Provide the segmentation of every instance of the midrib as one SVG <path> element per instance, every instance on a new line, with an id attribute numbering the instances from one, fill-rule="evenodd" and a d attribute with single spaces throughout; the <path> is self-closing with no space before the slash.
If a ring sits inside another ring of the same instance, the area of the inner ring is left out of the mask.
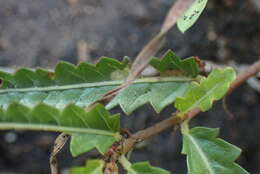
<path id="1" fill-rule="evenodd" d="M 194 138 L 188 134 L 185 135 L 188 136 L 188 137 L 194 145 L 197 150 L 199 155 L 200 155 L 202 159 L 205 164 L 206 168 L 208 169 L 210 173 L 208 174 L 216 174 L 214 170 L 214 169 L 211 168 L 209 160 L 208 161 L 207 157 L 203 151 L 199 146 Z"/>
<path id="2" fill-rule="evenodd" d="M 72 89 L 89 88 L 94 87 L 113 86 L 118 86 L 120 85 L 125 81 L 119 80 L 115 81 L 108 81 L 100 82 L 88 83 L 84 83 L 69 85 L 56 86 L 40 87 L 20 88 L 14 88 L 4 89 L 0 89 L 0 95 L 1 93 L 14 92 L 25 92 L 44 91 L 50 91 L 65 90 Z M 194 80 L 193 78 L 185 77 L 150 77 L 146 78 L 141 78 L 134 81 L 134 84 L 157 83 L 176 82 L 189 82 Z"/>

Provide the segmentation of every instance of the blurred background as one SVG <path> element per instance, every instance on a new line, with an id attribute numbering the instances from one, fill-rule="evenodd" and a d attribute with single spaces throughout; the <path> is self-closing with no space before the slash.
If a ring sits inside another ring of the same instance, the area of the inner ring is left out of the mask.
<path id="1" fill-rule="evenodd" d="M 133 0 L 129 1 L 113 0 L 0 0 L 0 67 L 14 67 L 23 66 L 53 68 L 58 61 L 65 60 L 76 64 L 81 61 L 96 62 L 100 56 L 113 57 L 122 60 L 123 56 L 134 58 L 144 45 L 158 32 L 166 14 L 175 0 Z M 195 25 L 183 35 L 175 28 L 168 34 L 166 44 L 158 55 L 160 55 L 168 49 L 172 49 L 179 57 L 198 56 L 203 60 L 209 60 L 223 64 L 234 62 L 238 64 L 250 64 L 259 59 L 260 55 L 260 0 L 209 0 L 207 7 Z M 217 102 L 212 110 L 202 114 L 191 122 L 195 126 L 220 127 L 220 137 L 242 148 L 243 153 L 237 162 L 253 174 L 260 174 L 260 93 L 253 89 L 249 85 L 244 84 L 226 99 L 227 105 L 234 118 L 232 119 L 224 110 L 221 102 Z M 0 174 L 50 174 L 48 160 L 52 144 L 57 134 L 53 133 L 21 131 L 0 131 Z M 181 155 L 181 137 L 179 132 L 170 129 L 146 141 L 134 151 L 131 157 L 131 161 L 140 161 L 149 160 L 152 164 L 169 170 L 173 173 L 183 174 L 187 173 L 186 169 L 185 156 Z M 168 107 L 159 116 L 147 105 L 135 111 L 131 116 L 123 116 L 123 126 L 133 132 L 149 126 L 165 118 L 173 111 L 172 107 Z M 100 156 L 94 151 L 74 159 L 70 155 L 67 147 L 59 156 L 61 174 L 66 174 L 70 166 L 82 165 L 86 159 Z"/>

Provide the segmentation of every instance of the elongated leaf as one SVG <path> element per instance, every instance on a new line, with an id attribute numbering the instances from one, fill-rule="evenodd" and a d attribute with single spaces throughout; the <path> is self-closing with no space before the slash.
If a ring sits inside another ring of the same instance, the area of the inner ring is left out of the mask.
<path id="1" fill-rule="evenodd" d="M 103 94 L 119 85 L 118 82 L 109 86 L 108 84 L 98 84 L 104 81 L 123 79 L 127 74 L 128 64 L 128 60 L 126 59 L 122 62 L 109 58 L 102 57 L 96 65 L 85 63 L 81 63 L 80 65 L 76 66 L 70 63 L 62 62 L 57 65 L 54 72 L 41 69 L 32 70 L 24 68 L 20 69 L 15 73 L 11 74 L 4 72 L 0 72 L 0 76 L 2 89 L 0 89 L 0 107 L 6 109 L 11 103 L 16 102 L 26 106 L 32 108 L 41 103 L 51 105 L 59 109 L 62 109 L 70 103 L 76 103 L 77 106 L 84 107 L 100 98 Z"/>
<path id="2" fill-rule="evenodd" d="M 137 162 L 139 163 L 134 163 L 132 164 L 130 169 L 128 170 L 127 174 L 169 174 L 171 173 L 163 169 L 151 166 L 149 163 L 150 162 Z"/>
<path id="3" fill-rule="evenodd" d="M 95 105 L 90 111 L 86 112 L 84 109 L 74 105 L 75 104 L 70 104 L 61 111 L 49 105 L 43 104 L 39 104 L 32 109 L 20 104 L 16 103 L 11 103 L 6 110 L 0 109 L 0 129 L 13 129 L 36 130 L 54 131 L 61 132 L 65 132 L 71 134 L 72 137 L 71 142 L 71 153 L 75 156 L 88 151 L 96 147 L 103 154 L 119 137 L 117 132 L 119 131 L 119 115 L 110 116 L 108 111 L 100 104 Z M 81 146 L 77 146 L 77 144 L 81 144 Z M 95 143 L 91 142 L 95 141 Z"/>
<path id="4" fill-rule="evenodd" d="M 70 63 L 64 62 L 60 62 L 56 67 L 54 73 L 43 69 L 39 69 L 33 70 L 26 68 L 19 69 L 18 71 L 13 74 L 11 74 L 4 72 L 0 72 L 0 79 L 3 81 L 2 88 L 12 87 L 15 88 L 42 87 L 49 86 L 56 86 L 76 84 L 85 83 L 99 82 L 111 80 L 117 80 L 124 79 L 127 74 L 128 64 L 128 59 L 124 59 L 122 63 L 114 59 L 110 58 L 102 57 L 98 63 L 94 65 L 84 62 L 76 66 Z M 121 78 L 118 76 L 115 74 L 121 74 Z"/>
<path id="5" fill-rule="evenodd" d="M 42 69 L 38 69 L 34 71 L 29 69 L 21 69 L 12 75 L 4 72 L 0 72 L 0 79 L 2 79 L 2 89 L 0 89 L 0 108 L 5 110 L 14 102 L 21 104 L 31 109 L 32 109 L 39 104 L 45 104 L 50 105 L 62 111 L 68 104 L 74 103 L 77 106 L 82 107 L 86 107 L 98 100 L 107 92 L 116 88 L 123 83 L 122 78 L 126 77 L 128 67 L 126 58 L 122 63 L 119 61 L 107 58 L 102 58 L 95 66 L 87 63 L 81 63 L 80 65 L 76 66 L 70 63 L 62 62 L 57 65 L 54 72 L 50 72 Z M 160 112 L 166 106 L 174 102 L 177 96 L 182 96 L 189 84 L 193 79 L 188 77 L 191 73 L 193 76 L 197 74 L 197 67 L 193 59 L 183 60 L 183 61 L 176 57 L 170 50 L 166 55 L 162 62 L 157 62 L 154 60 L 155 67 L 159 70 L 167 71 L 176 68 L 180 71 L 186 72 L 178 77 L 173 77 L 173 73 L 170 77 L 164 77 L 144 78 L 138 79 L 127 89 L 123 91 L 110 103 L 105 108 L 110 109 L 118 105 L 120 105 L 125 112 L 129 114 L 134 110 L 144 104 L 149 103 L 153 106 L 156 112 Z M 174 66 L 167 66 L 167 64 L 172 65 Z"/>
<path id="6" fill-rule="evenodd" d="M 72 169 L 71 168 L 70 174 L 103 174 L 103 172 L 104 162 L 101 160 L 88 160 L 85 166 L 83 167 L 76 167 Z"/>
<path id="7" fill-rule="evenodd" d="M 8 89 L 0 90 L 0 107 L 5 110 L 9 107 L 9 105 L 15 102 L 19 103 L 29 108 L 33 108 L 39 104 L 42 103 L 52 106 L 60 110 L 64 109 L 68 104 L 73 103 L 80 107 L 87 107 L 92 103 L 99 99 L 107 92 L 117 87 L 123 81 L 109 81 L 105 82 L 89 83 L 71 85 L 61 86 L 56 86 L 36 88 Z M 123 91 L 105 107 L 109 109 L 115 107 L 116 105 L 120 105 L 124 111 L 129 115 L 132 111 L 146 103 L 151 103 L 157 112 L 159 112 L 165 107 L 170 104 L 174 102 L 177 96 L 182 96 L 189 84 L 193 79 L 184 77 L 163 77 L 161 78 L 157 77 L 152 78 L 145 78 L 137 80 L 132 86 Z"/>
<path id="8" fill-rule="evenodd" d="M 203 127 L 196 127 L 189 130 L 182 130 L 183 136 L 183 153 L 187 155 L 187 159 L 188 171 L 189 174 L 223 174 L 250 174 L 234 162 L 239 156 L 241 152 L 239 148 L 221 139 L 216 138 L 219 133 L 218 129 L 207 128 Z"/>
<path id="9" fill-rule="evenodd" d="M 235 73 L 233 69 L 229 68 L 226 68 L 222 70 L 218 69 L 213 70 L 207 78 L 202 78 L 200 82 L 201 83 L 193 82 L 191 83 L 184 96 L 176 99 L 175 106 L 182 114 L 184 114 L 194 108 L 198 108 L 202 110 L 202 111 L 206 111 L 212 107 L 212 104 L 214 100 L 218 100 L 222 98 L 226 93 L 230 85 L 235 78 Z"/>
<path id="10" fill-rule="evenodd" d="M 180 31 L 184 33 L 187 30 L 196 22 L 206 6 L 207 2 L 207 0 L 194 0 L 194 1 L 190 8 L 186 11 L 182 17 L 178 19 L 177 24 L 178 27 Z"/>
<path id="11" fill-rule="evenodd" d="M 161 59 L 155 58 L 151 60 L 150 64 L 155 68 L 163 75 L 183 75 L 195 77 L 197 76 L 199 72 L 199 68 L 194 58 L 188 58 L 183 60 L 176 55 L 175 54 L 173 51 L 170 50 L 169 49 Z"/>

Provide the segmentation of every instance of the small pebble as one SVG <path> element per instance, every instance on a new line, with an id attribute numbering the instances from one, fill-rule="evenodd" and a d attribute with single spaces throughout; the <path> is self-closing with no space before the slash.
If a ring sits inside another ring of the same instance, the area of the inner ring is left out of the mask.
<path id="1" fill-rule="evenodd" d="M 4 138 L 6 142 L 10 143 L 14 143 L 17 139 L 17 134 L 13 132 L 9 132 L 7 133 L 6 133 Z"/>

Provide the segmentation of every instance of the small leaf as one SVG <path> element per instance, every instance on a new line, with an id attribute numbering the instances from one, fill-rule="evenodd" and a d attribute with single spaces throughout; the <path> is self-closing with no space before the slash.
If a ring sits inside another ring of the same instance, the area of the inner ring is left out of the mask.
<path id="1" fill-rule="evenodd" d="M 183 148 L 182 153 L 187 155 L 187 159 L 188 171 L 189 174 L 231 174 L 250 174 L 234 162 L 239 156 L 241 152 L 239 148 L 221 139 L 216 138 L 219 133 L 219 129 L 208 128 L 202 127 L 197 127 L 190 129 L 182 129 L 183 139 Z"/>
<path id="2" fill-rule="evenodd" d="M 155 58 L 151 60 L 150 64 L 155 68 L 163 75 L 168 73 L 170 75 L 177 75 L 182 75 L 195 77 L 198 75 L 199 71 L 199 67 L 194 58 L 187 58 L 182 60 L 182 59 L 177 56 L 176 56 L 174 52 L 170 50 L 168 50 L 161 59 Z M 176 74 L 171 74 L 174 73 Z"/>
<path id="3" fill-rule="evenodd" d="M 104 162 L 101 160 L 89 160 L 85 163 L 87 164 L 83 167 L 77 167 L 73 168 L 70 170 L 70 174 L 103 174 L 103 172 Z"/>
<path id="4" fill-rule="evenodd" d="M 177 25 L 180 31 L 184 33 L 187 30 L 196 22 L 206 6 L 207 2 L 207 0 L 195 0 L 191 6 L 182 16 L 182 17 L 177 20 Z"/>
<path id="5" fill-rule="evenodd" d="M 235 73 L 233 69 L 231 68 L 226 68 L 222 70 L 216 69 L 211 72 L 207 78 L 202 78 L 200 82 L 201 83 L 193 82 L 192 82 L 183 97 L 178 97 L 175 102 L 175 106 L 180 112 L 181 110 L 181 114 L 185 114 L 186 113 L 192 109 L 197 108 L 201 109 L 202 111 L 206 111 L 212 107 L 212 104 L 214 100 L 218 100 L 222 98 L 226 93 L 230 85 L 235 78 Z"/>
<path id="6" fill-rule="evenodd" d="M 72 137 L 71 138 L 70 146 L 70 150 L 73 156 L 75 157 L 79 155 L 89 151 L 95 148 L 102 154 L 104 154 L 114 142 L 118 140 L 116 137 L 110 136 L 101 135 L 89 134 L 78 133 L 74 133 Z"/>
<path id="7" fill-rule="evenodd" d="M 149 162 L 137 162 L 132 164 L 130 169 L 128 170 L 127 174 L 169 174 L 171 173 L 163 169 L 156 167 L 151 166 Z"/>

